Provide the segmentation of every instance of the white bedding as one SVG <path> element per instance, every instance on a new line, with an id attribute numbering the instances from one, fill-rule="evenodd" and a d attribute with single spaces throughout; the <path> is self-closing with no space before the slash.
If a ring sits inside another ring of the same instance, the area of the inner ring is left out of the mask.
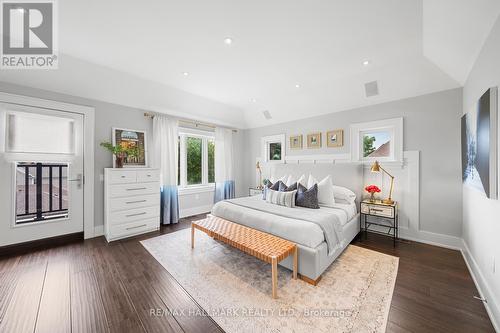
<path id="1" fill-rule="evenodd" d="M 319 209 L 312 209 L 301 207 L 290 208 L 271 204 L 262 200 L 260 196 L 254 196 L 222 201 L 215 204 L 212 210 L 213 215 L 275 235 L 294 242 L 311 248 L 315 248 L 328 239 L 330 253 L 335 247 L 344 246 L 344 240 L 340 231 L 344 225 L 356 215 L 356 204 L 335 204 L 330 207 L 322 207 Z M 323 225 L 312 222 L 320 219 Z M 331 224 L 331 226 L 325 228 L 325 224 Z M 326 231 L 329 235 L 324 235 Z"/>

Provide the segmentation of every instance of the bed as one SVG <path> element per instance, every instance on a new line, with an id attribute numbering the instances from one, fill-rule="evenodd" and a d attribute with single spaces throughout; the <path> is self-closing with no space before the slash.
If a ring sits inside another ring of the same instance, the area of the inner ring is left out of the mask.
<path id="1" fill-rule="evenodd" d="M 297 178 L 303 174 L 313 174 L 317 179 L 321 179 L 327 175 L 332 175 L 334 185 L 347 187 L 358 195 L 355 203 L 338 203 L 327 206 L 322 206 L 318 209 L 311 209 L 300 207 L 290 208 L 271 204 L 264 201 L 261 196 L 245 197 L 218 202 L 212 209 L 212 215 L 287 239 L 297 244 L 299 249 L 298 272 L 304 280 L 314 284 L 318 282 L 322 274 L 343 251 L 359 232 L 359 215 L 357 211 L 358 201 L 361 196 L 362 180 L 362 165 L 347 163 L 343 164 L 276 164 L 272 166 L 270 171 L 273 176 L 291 175 Z M 292 270 L 293 262 L 288 258 L 279 264 Z"/>

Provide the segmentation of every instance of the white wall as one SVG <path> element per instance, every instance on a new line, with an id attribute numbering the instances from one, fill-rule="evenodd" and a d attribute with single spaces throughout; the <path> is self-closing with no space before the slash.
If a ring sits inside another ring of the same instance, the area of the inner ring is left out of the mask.
<path id="1" fill-rule="evenodd" d="M 104 184 L 101 176 L 105 167 L 112 167 L 112 155 L 101 147 L 100 148 L 99 143 L 106 140 L 111 142 L 111 132 L 112 127 L 118 127 L 135 129 L 147 131 L 148 137 L 148 146 L 151 147 L 152 123 L 152 119 L 144 117 L 144 110 L 129 107 L 100 101 L 63 94 L 2 82 L 0 80 L 0 91 L 10 93 L 76 104 L 92 106 L 95 108 L 95 176 L 94 183 L 95 187 L 94 214 L 94 225 L 98 227 L 103 225 L 104 217 Z M 187 208 L 191 209 L 197 205 L 206 206 L 213 204 L 213 192 L 211 196 L 201 195 L 198 199 L 193 195 L 183 196 L 180 200 L 180 209 Z M 235 151 L 241 151 L 242 137 L 242 132 L 235 134 Z M 244 193 L 244 187 L 238 185 L 242 183 L 238 177 L 235 181 L 237 190 L 237 193 Z M 7 223 L 6 216 L 0 216 L 0 223 Z M 10 191 L 10 189 L 0 189 L 0 191 Z M 241 173 L 236 172 L 236 176 L 241 176 Z"/>
<path id="2" fill-rule="evenodd" d="M 464 187 L 463 192 L 463 237 L 466 247 L 465 253 L 472 271 L 483 294 L 488 301 L 487 308 L 496 323 L 496 329 L 500 331 L 500 224 L 500 201 L 487 199 L 475 191 Z M 463 112 L 466 113 L 489 87 L 500 86 L 500 19 L 497 20 L 470 73 L 463 90 Z M 493 271 L 496 264 L 496 272 Z"/>
<path id="3" fill-rule="evenodd" d="M 461 196 L 460 131 L 460 118 L 462 107 L 462 92 L 460 88 L 417 97 L 330 114 L 322 116 L 265 127 L 245 130 L 245 149 L 248 153 L 245 157 L 245 183 L 247 187 L 255 184 L 255 159 L 260 156 L 260 138 L 263 136 L 286 133 L 287 155 L 330 154 L 350 152 L 349 125 L 353 123 L 400 117 L 404 117 L 404 151 L 420 151 L 420 228 L 425 231 L 452 236 L 460 237 L 462 232 Z M 329 130 L 344 128 L 344 146 L 340 148 L 331 148 L 292 150 L 288 149 L 289 135 L 305 134 L 320 131 L 324 133 Z M 396 187 L 401 185 L 396 178 Z"/>

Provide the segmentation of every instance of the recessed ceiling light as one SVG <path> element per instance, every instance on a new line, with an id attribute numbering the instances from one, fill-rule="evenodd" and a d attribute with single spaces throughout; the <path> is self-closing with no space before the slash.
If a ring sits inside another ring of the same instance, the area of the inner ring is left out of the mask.
<path id="1" fill-rule="evenodd" d="M 370 61 L 369 60 L 365 60 L 361 63 L 365 66 L 366 66 L 370 65 Z"/>
<path id="2" fill-rule="evenodd" d="M 224 39 L 224 43 L 227 45 L 231 45 L 233 41 L 232 38 L 227 37 L 227 38 Z"/>
<path id="3" fill-rule="evenodd" d="M 295 84 L 296 89 L 297 88 L 300 88 L 300 84 Z"/>
<path id="4" fill-rule="evenodd" d="M 251 102 L 256 103 L 257 101 L 257 99 L 253 98 L 252 97 Z"/>
<path id="5" fill-rule="evenodd" d="M 184 77 L 185 76 L 188 76 L 190 74 L 187 72 L 183 72 Z"/>

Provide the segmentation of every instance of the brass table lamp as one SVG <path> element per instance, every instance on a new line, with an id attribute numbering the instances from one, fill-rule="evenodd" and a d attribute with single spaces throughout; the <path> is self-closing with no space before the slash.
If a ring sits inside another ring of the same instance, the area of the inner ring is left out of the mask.
<path id="1" fill-rule="evenodd" d="M 256 169 L 258 170 L 259 174 L 259 186 L 258 184 L 257 189 L 261 189 L 263 188 L 262 183 L 262 170 L 260 164 L 260 162 L 257 162 L 256 165 Z"/>
<path id="2" fill-rule="evenodd" d="M 373 165 L 371 167 L 371 172 L 380 172 L 381 170 L 388 175 L 391 179 L 390 189 L 389 196 L 387 199 L 382 200 L 383 203 L 391 205 L 395 203 L 394 202 L 392 199 L 392 194 L 393 190 L 394 180 L 395 177 L 388 172 L 383 168 L 380 165 L 378 161 L 375 161 Z"/>

